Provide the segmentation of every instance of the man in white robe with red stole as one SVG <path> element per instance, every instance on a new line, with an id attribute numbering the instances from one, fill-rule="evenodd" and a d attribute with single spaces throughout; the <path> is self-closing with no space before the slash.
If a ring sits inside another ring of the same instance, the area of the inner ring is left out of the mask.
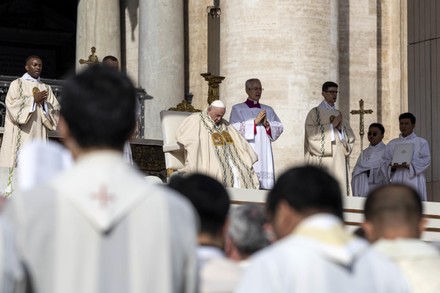
<path id="1" fill-rule="evenodd" d="M 383 139 L 385 130 L 382 124 L 378 123 L 372 123 L 369 127 L 368 133 L 367 133 L 370 144 L 365 150 L 363 150 L 359 156 L 353 171 L 351 185 L 352 183 L 352 191 L 354 196 L 366 197 L 370 191 L 386 183 L 386 178 L 382 171 L 381 164 L 382 166 L 382 156 L 385 150 L 386 146 L 382 141 Z"/>
<path id="2" fill-rule="evenodd" d="M 273 109 L 269 106 L 259 103 L 263 89 L 260 80 L 254 78 L 246 81 L 245 86 L 246 92 L 248 96 L 247 100 L 243 103 L 237 104 L 232 107 L 229 121 L 250 144 L 258 155 L 258 160 L 254 165 L 255 171 L 259 179 L 260 189 L 272 189 L 275 179 L 274 163 L 272 147 L 272 142 L 278 139 L 283 131 L 283 125 Z"/>
<path id="3" fill-rule="evenodd" d="M 230 123 L 223 119 L 225 112 L 225 105 L 220 100 L 216 100 L 206 109 L 199 113 L 193 114 L 186 118 L 176 132 L 176 140 L 185 148 L 185 166 L 177 171 L 184 173 L 199 173 L 210 176 L 216 179 L 226 187 L 238 188 L 255 189 L 259 188 L 258 178 L 253 168 L 253 164 L 257 161 L 258 157 L 252 147 Z"/>
<path id="4" fill-rule="evenodd" d="M 27 57 L 25 68 L 27 72 L 21 77 L 11 82 L 6 98 L 6 107 L 5 130 L 0 151 L 0 192 L 4 195 L 9 196 L 13 191 L 15 187 L 15 169 L 17 165 L 17 160 L 20 147 L 32 140 L 47 140 L 47 135 L 49 130 L 56 130 L 59 116 L 59 103 L 54 95 L 50 86 L 41 82 L 40 77 L 43 66 L 41 58 L 35 55 Z"/>
<path id="5" fill-rule="evenodd" d="M 335 82 L 328 81 L 323 84 L 322 89 L 322 94 L 324 99 L 319 106 L 315 107 L 308 113 L 305 123 L 305 138 L 304 142 L 305 160 L 306 164 L 311 164 L 326 168 L 338 181 L 341 186 L 342 194 L 349 196 L 351 195 L 350 184 L 349 155 L 351 154 L 355 140 L 355 135 L 348 122 L 344 120 L 340 111 L 336 109 L 335 104 L 338 92 L 338 86 Z"/>
<path id="6" fill-rule="evenodd" d="M 382 172 L 386 175 L 389 182 L 406 184 L 414 188 L 419 194 L 424 202 L 427 200 L 426 180 L 424 173 L 431 163 L 430 149 L 428 141 L 423 138 L 417 136 L 414 132 L 416 121 L 415 116 L 411 113 L 404 113 L 399 116 L 399 126 L 401 133 L 399 137 L 390 141 L 385 150 L 382 158 L 383 162 L 382 167 Z M 393 160 L 394 152 L 395 147 L 400 144 L 412 144 L 414 147 L 411 161 L 400 164 L 392 164 Z"/>
<path id="7" fill-rule="evenodd" d="M 125 163 L 122 153 L 124 144 L 131 135 L 135 125 L 135 89 L 131 81 L 119 72 L 97 66 L 93 66 L 66 82 L 63 91 L 59 129 L 75 160 L 75 165 L 46 184 L 33 190 L 15 194 L 6 211 L 9 219 L 14 226 L 21 259 L 29 274 L 33 292 L 93 293 L 196 292 L 196 223 L 194 211 L 187 200 L 165 187 L 148 182 L 140 171 Z"/>

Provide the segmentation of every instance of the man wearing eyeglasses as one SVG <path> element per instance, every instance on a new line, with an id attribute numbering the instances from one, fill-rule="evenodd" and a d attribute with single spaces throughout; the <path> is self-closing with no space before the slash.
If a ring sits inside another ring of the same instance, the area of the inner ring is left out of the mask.
<path id="1" fill-rule="evenodd" d="M 350 189 L 350 172 L 348 164 L 348 158 L 353 148 L 355 137 L 354 133 L 347 121 L 344 120 L 341 112 L 337 110 L 335 104 L 337 99 L 338 89 L 338 85 L 331 81 L 326 81 L 322 87 L 322 95 L 324 99 L 318 106 L 311 109 L 307 116 L 305 123 L 305 139 L 304 143 L 306 163 L 316 165 L 327 168 L 330 173 L 337 179 L 341 187 L 342 194 L 349 196 L 351 194 Z"/>
<path id="2" fill-rule="evenodd" d="M 273 109 L 269 106 L 259 103 L 263 89 L 259 79 L 253 78 L 246 81 L 245 88 L 248 97 L 245 102 L 237 104 L 232 107 L 231 113 L 229 121 L 250 144 L 258 156 L 258 160 L 253 166 L 259 179 L 260 189 L 270 189 L 273 187 L 275 178 L 274 171 L 274 163 L 271 143 L 277 139 L 283 131 L 283 125 Z"/>
<path id="3" fill-rule="evenodd" d="M 382 141 L 384 137 L 385 130 L 382 124 L 378 123 L 373 123 L 369 126 L 368 135 L 368 139 L 370 144 L 360 155 L 353 170 L 352 179 L 352 191 L 354 196 L 366 197 L 369 192 L 385 183 L 385 176 L 381 170 L 382 156 L 385 150 L 386 146 Z"/>

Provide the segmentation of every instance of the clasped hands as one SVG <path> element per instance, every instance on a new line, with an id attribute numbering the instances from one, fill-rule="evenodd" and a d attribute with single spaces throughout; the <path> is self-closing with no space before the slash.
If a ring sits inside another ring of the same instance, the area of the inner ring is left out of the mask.
<path id="1" fill-rule="evenodd" d="M 47 100 L 48 94 L 47 90 L 45 90 L 43 91 L 37 92 L 33 94 L 34 99 L 35 103 L 41 104 L 46 98 Z"/>
<path id="2" fill-rule="evenodd" d="M 330 121 L 334 128 L 338 129 L 339 130 L 341 129 L 342 123 L 342 114 L 337 115 L 339 116 L 331 116 L 331 117 Z"/>
<path id="3" fill-rule="evenodd" d="M 255 125 L 257 125 L 261 123 L 263 124 L 265 128 L 268 128 L 270 125 L 268 121 L 267 122 L 266 114 L 266 110 L 263 110 L 259 112 L 254 121 Z"/>

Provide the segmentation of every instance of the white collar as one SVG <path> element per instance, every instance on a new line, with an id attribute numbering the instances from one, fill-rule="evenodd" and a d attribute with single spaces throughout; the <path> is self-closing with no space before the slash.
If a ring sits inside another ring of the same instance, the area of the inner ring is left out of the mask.
<path id="1" fill-rule="evenodd" d="M 40 77 L 37 78 L 39 79 L 36 79 L 31 76 L 27 73 L 26 73 L 21 77 L 24 79 L 28 81 L 35 82 L 41 83 L 40 82 Z"/>

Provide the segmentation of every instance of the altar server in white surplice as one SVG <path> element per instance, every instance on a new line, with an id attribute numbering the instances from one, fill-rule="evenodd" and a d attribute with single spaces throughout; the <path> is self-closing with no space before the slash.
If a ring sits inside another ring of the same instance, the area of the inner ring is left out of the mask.
<path id="1" fill-rule="evenodd" d="M 121 73 L 98 66 L 93 66 L 67 81 L 64 86 L 59 129 L 66 145 L 72 152 L 75 162 L 73 166 L 46 184 L 33 190 L 17 193 L 6 211 L 16 231 L 21 259 L 29 273 L 33 292 L 93 293 L 148 292 L 195 292 L 196 288 L 196 227 L 194 211 L 187 200 L 165 187 L 147 182 L 139 171 L 124 161 L 122 153 L 124 144 L 131 135 L 135 125 L 135 89 L 130 80 Z"/>
<path id="2" fill-rule="evenodd" d="M 283 131 L 283 125 L 273 109 L 269 106 L 259 103 L 263 89 L 260 80 L 254 78 L 246 81 L 245 88 L 248 97 L 246 101 L 242 103 L 234 105 L 232 108 L 229 122 L 238 130 L 243 137 L 247 140 L 258 155 L 258 161 L 253 165 L 260 182 L 260 189 L 272 189 L 275 180 L 273 152 L 271 142 L 277 140 Z"/>
<path id="3" fill-rule="evenodd" d="M 428 141 L 423 138 L 417 136 L 414 132 L 416 121 L 416 117 L 411 113 L 404 113 L 399 116 L 399 126 L 401 133 L 399 137 L 390 141 L 387 146 L 383 156 L 382 170 L 386 175 L 389 182 L 406 184 L 416 189 L 423 201 L 427 201 L 426 178 L 424 174 L 425 170 L 431 165 L 431 158 L 430 149 Z M 413 151 L 412 158 L 409 162 L 405 162 L 401 164 L 393 164 L 392 165 L 395 147 L 400 144 L 413 145 Z"/>
<path id="4" fill-rule="evenodd" d="M 328 293 L 333 292 L 344 293 L 353 292 L 362 293 L 373 292 L 378 293 L 409 292 L 407 282 L 395 266 L 389 260 L 370 249 L 366 241 L 356 238 L 346 231 L 342 220 L 343 214 L 343 202 L 339 186 L 335 179 L 320 168 L 311 166 L 290 169 L 279 178 L 270 192 L 267 199 L 267 208 L 272 221 L 274 230 L 279 240 L 273 244 L 257 253 L 251 260 L 250 264 L 238 286 L 237 293 L 260 293 L 275 292 L 280 293 L 311 292 Z"/>
<path id="5" fill-rule="evenodd" d="M 370 191 L 384 184 L 385 180 L 386 180 L 381 168 L 382 160 L 382 156 L 386 147 L 386 145 L 382 142 L 385 130 L 382 124 L 378 123 L 374 123 L 369 126 L 368 137 L 370 144 L 360 155 L 353 170 L 352 179 L 352 186 L 353 196 L 357 196 L 366 197 Z"/>

